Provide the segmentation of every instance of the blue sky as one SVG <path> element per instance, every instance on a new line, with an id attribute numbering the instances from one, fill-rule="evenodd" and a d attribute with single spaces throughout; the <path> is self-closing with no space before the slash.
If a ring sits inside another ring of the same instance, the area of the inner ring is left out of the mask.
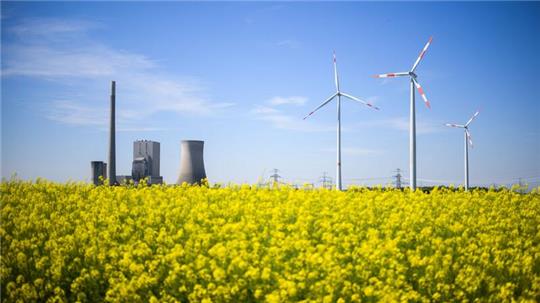
<path id="1" fill-rule="evenodd" d="M 180 139 L 205 139 L 205 162 L 209 180 L 216 182 L 255 182 L 277 167 L 286 181 L 316 182 L 324 171 L 335 176 L 336 114 L 335 104 L 325 107 L 305 121 L 301 118 L 333 93 L 332 50 L 336 51 L 342 90 L 376 104 L 381 110 L 375 111 L 356 103 L 343 101 L 343 176 L 345 184 L 387 182 L 397 167 L 408 171 L 408 148 L 409 82 L 404 78 L 383 80 L 372 78 L 372 74 L 407 71 L 430 36 L 435 39 L 416 72 L 433 108 L 429 111 L 417 97 L 417 155 L 419 184 L 461 183 L 463 178 L 463 136 L 461 130 L 446 128 L 443 123 L 464 123 L 478 108 L 482 112 L 470 127 L 475 146 L 470 152 L 470 178 L 473 185 L 517 182 L 520 177 L 531 183 L 538 183 L 540 174 L 540 58 L 540 4 L 531 2 L 515 3 L 350 3 L 272 3 L 98 2 L 76 3 L 8 2 L 2 1 L 2 177 L 8 177 L 14 172 L 23 179 L 42 177 L 57 181 L 88 180 L 91 160 L 107 160 L 107 129 L 110 80 L 117 80 L 117 174 L 130 174 L 133 142 L 136 138 L 161 141 L 161 172 L 167 182 L 172 183 L 178 178 Z"/>

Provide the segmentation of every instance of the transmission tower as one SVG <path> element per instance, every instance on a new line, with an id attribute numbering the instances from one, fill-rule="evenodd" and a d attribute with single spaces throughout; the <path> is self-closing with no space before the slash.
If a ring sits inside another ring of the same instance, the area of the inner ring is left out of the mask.
<path id="1" fill-rule="evenodd" d="M 519 180 L 519 192 L 523 194 L 524 192 L 524 185 L 522 181 L 522 178 L 517 179 Z"/>
<path id="2" fill-rule="evenodd" d="M 279 184 L 279 179 L 282 178 L 278 173 L 280 171 L 277 169 L 273 169 L 273 174 L 271 175 L 270 176 L 271 179 L 273 179 L 273 184 L 275 185 Z"/>
<path id="3" fill-rule="evenodd" d="M 397 167 L 396 173 L 397 174 L 392 177 L 395 178 L 395 186 L 397 189 L 401 189 L 402 187 L 402 179 L 401 170 L 398 168 Z"/>
<path id="4" fill-rule="evenodd" d="M 333 185 L 332 178 L 327 175 L 327 172 L 323 172 L 323 176 L 321 177 L 320 178 L 320 182 L 322 183 L 322 187 L 326 189 L 332 189 L 332 183 Z"/>

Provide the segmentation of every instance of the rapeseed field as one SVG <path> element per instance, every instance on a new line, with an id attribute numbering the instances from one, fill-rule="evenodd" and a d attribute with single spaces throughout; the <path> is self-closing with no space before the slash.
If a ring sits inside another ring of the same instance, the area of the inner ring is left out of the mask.
<path id="1" fill-rule="evenodd" d="M 353 302 L 540 302 L 540 195 L 537 189 L 525 195 L 506 189 L 465 191 L 437 188 L 429 192 L 374 189 L 355 189 L 341 192 L 322 189 L 306 190 L 286 187 L 271 189 L 245 185 L 216 188 L 205 186 L 139 186 L 97 187 L 80 183 L 57 184 L 42 180 L 31 182 L 12 180 L 1 183 L 1 296 L 3 302 L 96 302 Z"/>

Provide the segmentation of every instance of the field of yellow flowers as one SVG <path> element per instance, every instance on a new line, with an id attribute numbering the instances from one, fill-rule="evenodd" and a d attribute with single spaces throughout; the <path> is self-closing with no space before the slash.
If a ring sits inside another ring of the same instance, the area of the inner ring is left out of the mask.
<path id="1" fill-rule="evenodd" d="M 1 182 L 1 297 L 3 302 L 22 301 L 59 302 L 63 301 L 158 302 L 373 302 L 377 301 L 444 302 L 481 302 L 540 301 L 540 193 L 536 190 L 525 195 L 508 190 L 478 190 L 470 192 L 436 188 L 429 193 L 378 189 L 359 189 L 340 192 L 325 190 L 265 189 L 245 185 L 217 188 L 201 186 L 101 187 L 76 183 L 58 184 L 45 181 L 27 182 L 14 180 Z"/>

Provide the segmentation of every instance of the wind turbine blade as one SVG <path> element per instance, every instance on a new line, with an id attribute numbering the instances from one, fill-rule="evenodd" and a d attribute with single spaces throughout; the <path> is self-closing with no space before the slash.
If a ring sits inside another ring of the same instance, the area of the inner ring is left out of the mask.
<path id="1" fill-rule="evenodd" d="M 401 72 L 397 73 L 391 73 L 375 75 L 372 77 L 379 78 L 389 78 L 403 76 L 407 76 L 410 74 L 407 72 Z"/>
<path id="2" fill-rule="evenodd" d="M 469 129 L 465 129 L 466 134 L 467 136 L 468 142 L 472 149 L 474 147 L 473 144 L 472 137 L 469 131 L 467 130 Z"/>
<path id="3" fill-rule="evenodd" d="M 334 94 L 317 107 L 306 116 L 303 118 L 304 120 L 310 116 L 318 110 L 324 106 L 328 103 L 334 98 L 337 96 L 337 93 Z"/>
<path id="4" fill-rule="evenodd" d="M 463 128 L 466 126 L 457 124 L 452 124 L 446 123 L 448 124 L 444 124 L 449 127 L 459 128 Z"/>
<path id="5" fill-rule="evenodd" d="M 335 81 L 336 91 L 339 91 L 339 84 L 337 68 L 337 63 L 335 51 L 333 53 L 333 63 L 334 67 Z"/>
<path id="6" fill-rule="evenodd" d="M 369 103 L 351 95 L 344 93 L 342 93 L 340 94 L 354 101 L 360 102 L 361 103 L 365 105 L 374 109 L 379 110 L 379 108 Z"/>
<path id="7" fill-rule="evenodd" d="M 478 109 L 475 114 L 469 119 L 465 125 L 466 126 L 468 126 L 476 117 L 476 115 L 477 117 L 479 113 Z"/>
<path id="8" fill-rule="evenodd" d="M 412 78 L 415 85 L 418 91 L 422 97 L 427 107 L 430 108 L 430 103 L 427 98 L 421 86 L 414 77 L 410 77 Z"/>
<path id="9" fill-rule="evenodd" d="M 419 63 L 423 58 L 432 41 L 432 39 L 434 38 L 430 37 L 428 42 L 427 43 L 424 47 L 416 61 L 413 66 L 411 70 L 411 72 L 414 72 L 417 67 Z"/>

